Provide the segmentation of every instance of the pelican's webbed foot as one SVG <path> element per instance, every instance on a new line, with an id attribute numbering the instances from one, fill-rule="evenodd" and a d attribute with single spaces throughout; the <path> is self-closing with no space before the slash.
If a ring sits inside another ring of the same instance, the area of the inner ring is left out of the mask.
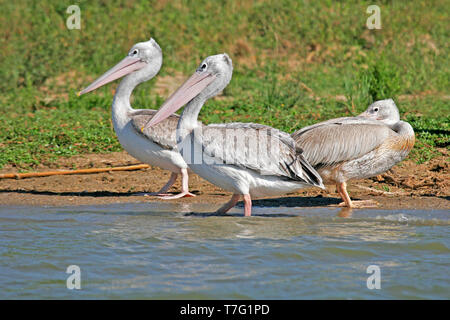
<path id="1" fill-rule="evenodd" d="M 376 207 L 380 204 L 379 203 L 373 200 L 360 200 L 354 201 L 356 200 L 351 200 L 350 205 L 346 205 L 348 204 L 346 202 L 342 202 L 337 206 L 341 207 L 358 208 L 371 208 Z"/>
<path id="2" fill-rule="evenodd" d="M 195 197 L 196 195 L 187 191 L 183 192 L 181 192 L 177 194 L 168 196 L 163 196 L 159 197 L 160 199 L 167 200 L 171 200 L 186 197 Z"/>

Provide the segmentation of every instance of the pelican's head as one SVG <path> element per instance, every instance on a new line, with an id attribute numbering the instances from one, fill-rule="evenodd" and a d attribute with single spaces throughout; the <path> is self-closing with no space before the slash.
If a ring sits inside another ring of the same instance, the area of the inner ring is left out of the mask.
<path id="1" fill-rule="evenodd" d="M 143 130 L 147 127 L 155 125 L 161 122 L 179 109 L 184 105 L 195 98 L 199 98 L 204 101 L 216 95 L 226 87 L 231 80 L 233 68 L 231 58 L 225 53 L 221 54 L 210 56 L 203 60 L 192 76 L 165 101 L 158 111 L 142 129 Z"/>
<path id="2" fill-rule="evenodd" d="M 366 118 L 375 120 L 380 121 L 390 126 L 396 124 L 400 119 L 399 111 L 393 99 L 386 99 L 384 100 L 380 100 L 373 103 L 368 107 L 366 111 L 360 114 L 359 116 Z"/>
<path id="3" fill-rule="evenodd" d="M 202 76 L 206 75 L 212 77 L 213 79 L 212 83 L 207 85 L 203 92 L 205 98 L 208 99 L 218 94 L 227 86 L 231 79 L 233 70 L 232 60 L 230 58 L 226 53 L 215 55 L 210 56 L 203 60 L 196 70 L 193 76 L 197 75 Z"/>
<path id="4" fill-rule="evenodd" d="M 152 37 L 149 41 L 137 43 L 130 50 L 125 58 L 112 68 L 93 82 L 87 87 L 77 94 L 80 95 L 90 92 L 106 84 L 129 74 L 133 74 L 133 75 L 137 82 L 136 84 L 146 81 L 154 77 L 159 71 L 162 65 L 162 50 L 155 40 Z"/>

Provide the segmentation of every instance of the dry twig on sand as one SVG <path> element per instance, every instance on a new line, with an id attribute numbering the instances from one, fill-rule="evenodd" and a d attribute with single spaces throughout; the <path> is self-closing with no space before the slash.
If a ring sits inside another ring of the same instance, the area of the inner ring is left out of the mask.
<path id="1" fill-rule="evenodd" d="M 96 168 L 73 170 L 52 171 L 42 172 L 18 173 L 0 174 L 0 179 L 6 179 L 8 178 L 13 179 L 17 179 L 37 177 L 43 177 L 57 175 L 82 174 L 88 174 L 105 172 L 116 171 L 124 171 L 137 170 L 144 169 L 150 166 L 146 164 L 140 164 L 138 165 L 124 166 L 120 167 L 100 168 Z"/>

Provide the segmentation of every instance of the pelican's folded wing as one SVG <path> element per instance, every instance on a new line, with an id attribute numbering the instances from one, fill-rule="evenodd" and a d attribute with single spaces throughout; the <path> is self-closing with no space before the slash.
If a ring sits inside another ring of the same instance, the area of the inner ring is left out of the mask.
<path id="1" fill-rule="evenodd" d="M 176 146 L 176 130 L 179 119 L 179 116 L 175 114 L 172 115 L 165 120 L 158 124 L 154 126 L 145 128 L 144 132 L 142 129 L 147 122 L 152 118 L 157 111 L 148 109 L 134 111 L 130 114 L 131 122 L 135 130 L 146 138 L 166 149 L 174 149 Z"/>
<path id="2" fill-rule="evenodd" d="M 256 130 L 258 129 L 261 130 L 269 130 L 272 134 L 277 136 L 283 141 L 288 144 L 293 142 L 289 134 L 285 132 L 273 128 L 267 125 L 265 125 L 254 123 L 248 123 L 234 122 L 232 123 L 228 123 L 212 124 L 208 125 L 208 127 L 213 128 L 226 128 L 233 129 L 248 128 Z"/>
<path id="3" fill-rule="evenodd" d="M 304 128 L 291 135 L 295 141 L 296 145 L 304 150 L 303 154 L 310 164 L 315 167 L 333 165 L 340 162 L 358 158 L 370 152 L 378 147 L 395 133 L 387 126 L 376 121 L 351 118 L 343 119 L 335 119 Z"/>
<path id="4" fill-rule="evenodd" d="M 211 163 L 233 165 L 243 168 L 255 171 L 262 175 L 267 175 L 283 177 L 287 179 L 299 181 L 321 187 L 323 186 L 321 177 L 296 149 L 294 141 L 288 134 L 273 128 L 267 126 L 249 123 L 229 123 L 231 124 L 209 125 L 198 129 L 203 131 L 201 134 L 194 134 L 196 145 L 202 145 L 203 160 Z"/>
<path id="5" fill-rule="evenodd" d="M 374 123 L 374 120 L 371 120 L 363 117 L 357 116 L 354 117 L 343 117 L 331 119 L 318 123 L 308 126 L 302 128 L 294 132 L 294 133 L 290 135 L 294 138 L 306 132 L 307 131 L 329 124 L 347 124 L 368 123 Z"/>

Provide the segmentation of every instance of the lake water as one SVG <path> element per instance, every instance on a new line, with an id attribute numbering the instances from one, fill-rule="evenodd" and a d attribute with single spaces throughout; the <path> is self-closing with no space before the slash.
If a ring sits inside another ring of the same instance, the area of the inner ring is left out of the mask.
<path id="1" fill-rule="evenodd" d="M 449 210 L 354 210 L 350 212 L 337 208 L 254 207 L 252 218 L 242 218 L 242 208 L 233 208 L 231 217 L 209 216 L 203 213 L 212 209 L 207 205 L 186 205 L 166 203 L 142 203 L 102 206 L 54 207 L 0 207 L 0 299 L 34 298 L 79 299 L 337 299 L 450 299 L 450 214 Z M 65 272 L 70 264 L 80 267 L 81 290 L 67 290 L 66 280 L 71 275 Z M 381 289 L 367 289 L 367 278 L 371 276 L 366 270 L 371 265 L 379 266 Z"/>

